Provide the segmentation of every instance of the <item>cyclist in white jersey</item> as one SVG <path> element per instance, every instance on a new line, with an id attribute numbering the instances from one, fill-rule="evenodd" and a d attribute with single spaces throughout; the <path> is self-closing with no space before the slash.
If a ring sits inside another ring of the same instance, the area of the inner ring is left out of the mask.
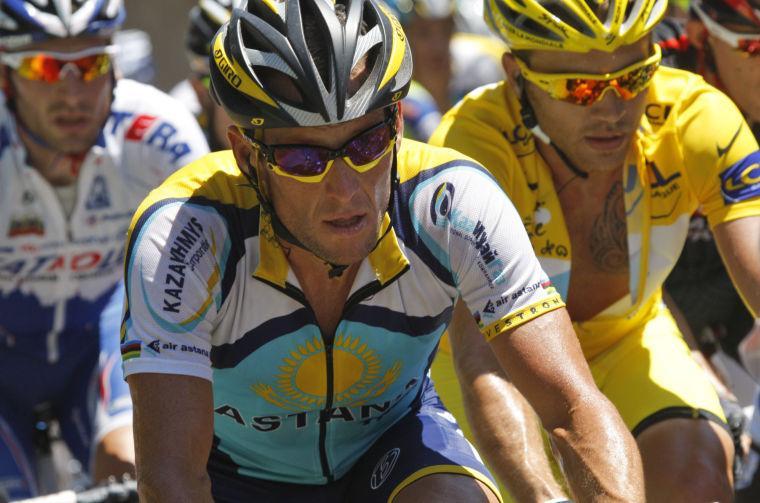
<path id="1" fill-rule="evenodd" d="M 131 438 L 131 402 L 118 365 L 118 328 L 121 316 L 124 236 L 133 211 L 145 194 L 174 170 L 208 151 L 202 132 L 182 105 L 154 88 L 128 80 L 116 80 L 112 67 L 111 35 L 125 17 L 122 0 L 85 0 L 76 2 L 0 1 L 0 262 L 0 492 L 13 499 L 37 494 L 34 439 L 35 410 L 43 406 L 52 411 L 71 453 L 95 479 L 132 469 L 134 456 Z"/>
<path id="2" fill-rule="evenodd" d="M 641 466 L 633 441 L 611 406 L 594 386 L 561 302 L 531 252 L 527 234 L 508 199 L 482 167 L 457 153 L 404 139 L 398 104 L 408 89 L 412 71 L 408 44 L 399 22 L 373 0 L 249 0 L 217 34 L 212 45 L 211 91 L 236 124 L 227 131 L 233 150 L 211 154 L 172 175 L 142 203 L 132 222 L 126 251 L 127 301 L 122 331 L 124 367 L 134 402 L 138 486 L 143 501 L 468 501 L 498 501 L 494 483 L 446 409 L 439 402 L 426 375 L 436 347 L 456 308 L 468 312 L 553 434 L 573 488 L 581 499 L 596 501 L 642 501 Z"/>

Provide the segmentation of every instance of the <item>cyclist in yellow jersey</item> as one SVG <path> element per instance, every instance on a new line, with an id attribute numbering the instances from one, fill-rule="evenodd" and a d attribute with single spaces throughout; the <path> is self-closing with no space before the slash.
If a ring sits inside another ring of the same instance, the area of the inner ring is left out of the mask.
<path id="1" fill-rule="evenodd" d="M 723 258 L 749 308 L 757 316 L 760 306 L 760 155 L 755 139 L 740 112 L 727 97 L 692 73 L 658 67 L 660 53 L 648 34 L 666 10 L 666 0 L 615 0 L 590 6 L 585 1 L 565 0 L 560 2 L 488 0 L 485 18 L 512 49 L 502 60 L 509 80 L 473 92 L 446 115 L 430 142 L 452 147 L 476 159 L 492 172 L 517 207 L 541 263 L 565 299 L 585 355 L 601 390 L 612 400 L 637 439 L 644 463 L 648 501 L 730 501 L 733 449 L 716 394 L 689 352 L 661 299 L 661 285 L 681 252 L 692 212 L 701 205 L 713 230 Z M 469 391 L 476 397 L 493 391 L 491 380 L 482 379 Z M 482 314 L 496 306 L 483 305 Z M 517 441 L 511 448 L 527 448 Z"/>

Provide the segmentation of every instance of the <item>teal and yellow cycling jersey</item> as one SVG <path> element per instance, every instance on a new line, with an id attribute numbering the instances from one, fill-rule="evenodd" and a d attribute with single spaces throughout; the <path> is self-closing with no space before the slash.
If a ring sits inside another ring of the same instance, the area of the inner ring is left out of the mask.
<path id="1" fill-rule="evenodd" d="M 404 140 L 396 158 L 400 182 L 375 250 L 361 263 L 335 334 L 322 333 L 270 224 L 230 152 L 212 154 L 176 173 L 150 195 L 135 214 L 128 239 L 126 266 L 127 301 L 121 335 L 125 375 L 144 372 L 179 374 L 213 380 L 215 454 L 228 457 L 241 475 L 279 481 L 321 485 L 342 477 L 383 433 L 418 406 L 430 363 L 458 299 L 465 301 L 486 337 L 492 337 L 564 305 L 537 261 L 517 212 L 492 177 L 478 164 L 456 152 Z"/>

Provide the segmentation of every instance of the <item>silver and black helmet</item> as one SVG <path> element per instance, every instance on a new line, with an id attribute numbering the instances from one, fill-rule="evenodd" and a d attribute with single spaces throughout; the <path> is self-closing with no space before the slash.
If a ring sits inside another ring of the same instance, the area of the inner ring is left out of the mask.
<path id="1" fill-rule="evenodd" d="M 373 110 L 385 108 L 399 101 L 406 95 L 411 81 L 412 69 L 411 51 L 401 25 L 388 9 L 374 0 L 249 0 L 246 4 L 232 11 L 231 19 L 217 34 L 213 42 L 210 62 L 212 94 L 237 125 L 245 129 L 329 125 L 356 119 Z M 356 89 L 349 86 L 353 69 L 363 61 L 366 65 L 365 76 Z M 292 92 L 282 92 L 283 81 Z"/>

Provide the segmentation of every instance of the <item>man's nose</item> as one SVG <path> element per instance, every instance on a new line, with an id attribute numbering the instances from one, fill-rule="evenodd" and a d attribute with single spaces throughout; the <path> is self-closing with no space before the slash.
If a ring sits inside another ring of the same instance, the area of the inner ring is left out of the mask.
<path id="1" fill-rule="evenodd" d="M 343 158 L 337 158 L 324 180 L 326 192 L 330 196 L 340 200 L 350 200 L 360 187 L 360 178 L 361 174 L 349 166 Z"/>
<path id="2" fill-rule="evenodd" d="M 59 84 L 60 94 L 66 98 L 80 98 L 85 94 L 88 88 L 87 83 L 83 80 L 81 72 L 73 63 L 67 63 L 62 69 L 59 75 Z"/>
<path id="3" fill-rule="evenodd" d="M 605 90 L 602 96 L 592 107 L 592 114 L 597 118 L 610 123 L 615 123 L 622 119 L 625 114 L 628 102 L 622 99 L 616 90 L 610 87 Z"/>

